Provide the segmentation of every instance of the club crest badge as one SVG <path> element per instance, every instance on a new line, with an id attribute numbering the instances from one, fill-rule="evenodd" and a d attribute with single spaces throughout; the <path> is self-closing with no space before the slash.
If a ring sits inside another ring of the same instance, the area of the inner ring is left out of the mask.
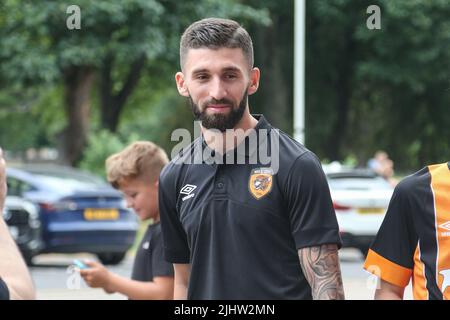
<path id="1" fill-rule="evenodd" d="M 267 195 L 271 191 L 273 182 L 273 170 L 270 168 L 260 168 L 256 169 L 253 169 L 250 176 L 249 183 L 249 190 L 253 197 L 258 200 Z"/>

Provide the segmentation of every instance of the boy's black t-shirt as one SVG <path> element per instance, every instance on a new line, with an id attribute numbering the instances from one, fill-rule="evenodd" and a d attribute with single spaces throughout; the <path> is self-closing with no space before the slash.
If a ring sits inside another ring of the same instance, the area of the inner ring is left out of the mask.
<path id="1" fill-rule="evenodd" d="M 165 260 L 163 254 L 163 246 L 161 232 L 161 226 L 159 222 L 149 226 L 137 250 L 134 262 L 132 274 L 132 279 L 139 281 L 152 281 L 154 277 L 163 276 L 174 276 L 173 265 Z"/>

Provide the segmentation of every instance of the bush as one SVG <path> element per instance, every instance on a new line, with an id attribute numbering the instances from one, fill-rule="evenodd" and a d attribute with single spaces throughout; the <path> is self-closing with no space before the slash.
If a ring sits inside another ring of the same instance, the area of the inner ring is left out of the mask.
<path id="1" fill-rule="evenodd" d="M 125 139 L 107 130 L 103 130 L 90 135 L 87 148 L 86 148 L 79 166 L 80 168 L 91 172 L 102 177 L 106 177 L 105 170 L 105 161 L 111 154 L 119 152 L 132 142 L 140 140 L 138 135 L 134 133 L 129 135 L 127 139 Z"/>

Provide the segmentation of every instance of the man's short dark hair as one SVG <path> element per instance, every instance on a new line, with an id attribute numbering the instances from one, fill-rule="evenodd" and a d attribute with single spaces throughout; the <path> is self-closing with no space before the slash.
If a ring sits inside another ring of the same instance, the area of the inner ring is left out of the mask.
<path id="1" fill-rule="evenodd" d="M 190 49 L 207 48 L 216 50 L 222 48 L 239 48 L 243 50 L 244 55 L 248 62 L 250 68 L 253 67 L 253 63 L 254 59 L 253 54 L 253 46 L 251 38 L 248 33 L 240 24 L 233 20 L 216 18 L 208 18 L 193 23 L 186 29 L 181 38 L 180 45 L 180 64 L 182 69 L 184 65 L 189 48 Z"/>

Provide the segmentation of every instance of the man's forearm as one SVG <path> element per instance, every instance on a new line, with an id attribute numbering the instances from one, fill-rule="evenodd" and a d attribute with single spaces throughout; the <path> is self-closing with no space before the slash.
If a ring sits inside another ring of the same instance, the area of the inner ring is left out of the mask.
<path id="1" fill-rule="evenodd" d="M 174 300 L 187 300 L 187 295 L 188 289 L 186 284 L 179 284 L 175 283 L 174 288 Z"/>
<path id="2" fill-rule="evenodd" d="M 11 298 L 14 299 L 35 299 L 35 294 L 32 280 L 25 263 L 17 246 L 10 234 L 6 224 L 2 217 L 0 217 L 0 251 L 1 255 L 0 264 L 0 275 L 7 285 L 9 289 Z"/>
<path id="3" fill-rule="evenodd" d="M 379 279 L 379 288 L 376 290 L 375 295 L 375 300 L 403 300 L 404 294 L 404 288 L 389 283 L 381 279 Z"/>
<path id="4" fill-rule="evenodd" d="M 174 278 L 174 299 L 177 300 L 187 300 L 188 294 L 188 290 L 190 274 L 190 264 L 174 264 L 174 273 L 175 271 Z"/>
<path id="5" fill-rule="evenodd" d="M 343 300 L 345 298 L 339 261 L 337 245 L 327 244 L 322 246 L 303 248 L 298 251 L 301 267 L 305 276 L 311 287 L 312 291 L 313 300 Z"/>

